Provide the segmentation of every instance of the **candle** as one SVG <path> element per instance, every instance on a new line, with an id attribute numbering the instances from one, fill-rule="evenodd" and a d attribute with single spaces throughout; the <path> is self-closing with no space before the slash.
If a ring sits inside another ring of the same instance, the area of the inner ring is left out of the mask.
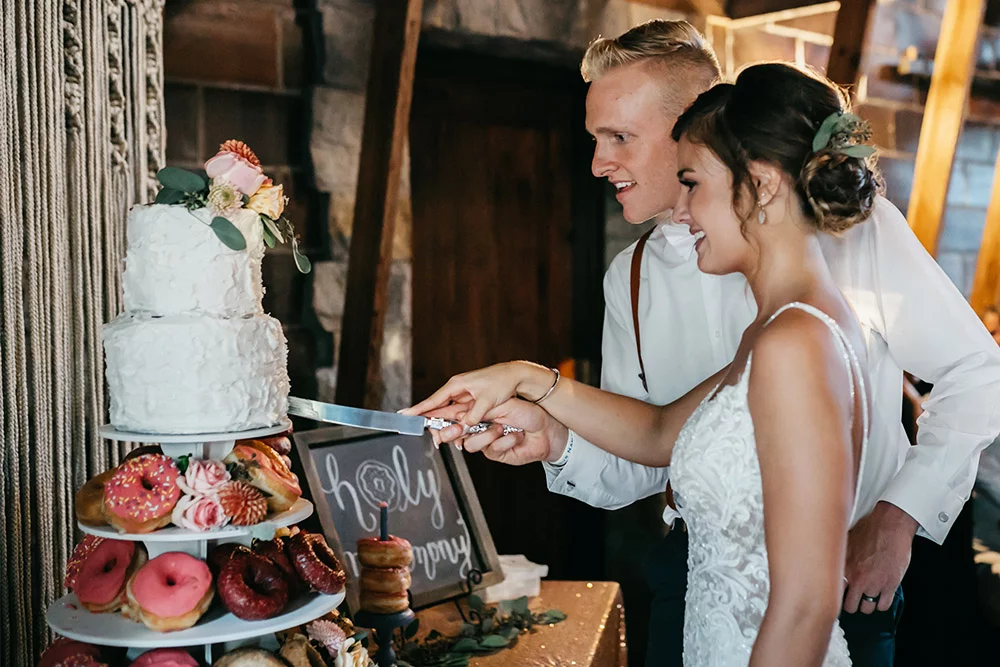
<path id="1" fill-rule="evenodd" d="M 387 503 L 383 501 L 379 503 L 380 513 L 380 541 L 388 541 L 389 537 L 388 528 L 388 510 Z"/>

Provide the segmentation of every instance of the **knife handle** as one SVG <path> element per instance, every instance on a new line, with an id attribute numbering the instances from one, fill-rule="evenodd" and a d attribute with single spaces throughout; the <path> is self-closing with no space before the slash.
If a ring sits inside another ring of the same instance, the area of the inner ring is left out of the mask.
<path id="1" fill-rule="evenodd" d="M 426 427 L 433 430 L 441 430 L 447 427 L 461 423 L 436 417 L 428 417 Z M 470 435 L 484 432 L 494 425 L 492 422 L 482 422 L 472 426 L 463 424 L 463 435 Z M 503 435 L 505 436 L 511 433 L 518 433 L 523 432 L 523 429 L 508 425 L 503 425 Z"/>

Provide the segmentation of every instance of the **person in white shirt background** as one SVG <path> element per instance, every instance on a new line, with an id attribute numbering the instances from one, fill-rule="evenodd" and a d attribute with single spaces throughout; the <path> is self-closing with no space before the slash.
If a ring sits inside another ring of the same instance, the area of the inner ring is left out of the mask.
<path id="1" fill-rule="evenodd" d="M 888 485 L 864 487 L 858 503 L 873 510 L 849 532 L 846 567 L 847 589 L 841 619 L 855 665 L 892 665 L 893 635 L 899 607 L 899 584 L 908 566 L 914 534 L 942 543 L 972 489 L 979 453 L 1000 433 L 999 386 L 1000 352 L 960 293 L 914 237 L 899 210 L 880 197 L 871 219 L 840 237 L 823 240 L 823 251 L 836 282 L 854 308 L 866 339 L 873 403 L 870 451 L 864 476 L 870 480 L 892 478 Z M 679 191 L 671 129 L 682 110 L 720 76 L 717 61 L 699 33 L 686 22 L 652 21 L 613 39 L 596 40 L 583 59 L 582 73 L 591 84 L 587 100 L 587 129 L 597 139 L 592 172 L 614 184 L 627 221 L 637 224 L 652 219 L 658 224 L 642 255 L 639 314 L 646 387 L 641 379 L 631 315 L 629 277 L 634 245 L 615 257 L 605 277 L 606 314 L 603 347 L 602 388 L 660 405 L 671 402 L 732 361 L 740 337 L 757 312 L 741 275 L 711 276 L 699 272 L 688 228 L 669 222 Z M 512 401 L 491 416 L 501 422 L 526 428 L 527 434 L 501 436 L 499 429 L 464 439 L 464 447 L 510 465 L 544 461 L 550 490 L 611 510 L 664 491 L 669 469 L 643 467 L 610 455 L 567 430 L 539 407 Z M 655 581 L 647 665 L 679 665 L 686 563 L 686 534 L 674 528 L 654 554 L 662 573 Z M 903 368 L 935 385 L 921 417 L 917 446 L 909 447 L 900 420 Z M 440 436 L 448 441 L 458 434 L 444 430 Z M 465 406 L 455 405 L 449 414 L 460 414 Z M 663 519 L 674 519 L 669 507 Z"/>

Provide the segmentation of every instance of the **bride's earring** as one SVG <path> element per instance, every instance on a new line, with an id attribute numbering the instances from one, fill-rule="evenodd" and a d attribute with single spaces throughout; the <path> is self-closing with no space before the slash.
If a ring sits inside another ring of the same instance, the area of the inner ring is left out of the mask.
<path id="1" fill-rule="evenodd" d="M 763 225 L 766 221 L 766 214 L 762 204 L 758 199 L 758 209 L 757 220 L 759 224 Z"/>

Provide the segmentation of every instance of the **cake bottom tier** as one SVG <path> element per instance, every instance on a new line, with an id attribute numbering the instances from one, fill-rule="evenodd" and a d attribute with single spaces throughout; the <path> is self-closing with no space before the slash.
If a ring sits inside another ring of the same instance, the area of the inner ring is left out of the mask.
<path id="1" fill-rule="evenodd" d="M 286 418 L 288 403 L 287 345 L 280 323 L 267 315 L 229 319 L 200 315 L 179 315 L 162 317 L 126 312 L 104 327 L 103 333 L 110 398 L 110 421 L 118 430 L 170 434 L 188 434 L 240 431 L 272 425 Z"/>

